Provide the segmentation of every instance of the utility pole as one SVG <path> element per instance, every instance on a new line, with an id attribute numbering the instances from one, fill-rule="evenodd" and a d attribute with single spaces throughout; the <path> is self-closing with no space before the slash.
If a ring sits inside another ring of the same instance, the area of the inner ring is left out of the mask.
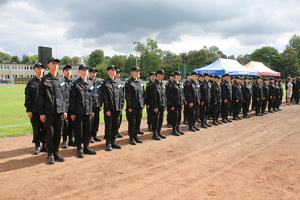
<path id="1" fill-rule="evenodd" d="M 138 66 L 138 62 L 137 51 L 135 47 L 136 53 L 136 66 Z M 133 42 L 133 44 L 135 44 L 136 46 L 141 43 L 139 42 Z"/>

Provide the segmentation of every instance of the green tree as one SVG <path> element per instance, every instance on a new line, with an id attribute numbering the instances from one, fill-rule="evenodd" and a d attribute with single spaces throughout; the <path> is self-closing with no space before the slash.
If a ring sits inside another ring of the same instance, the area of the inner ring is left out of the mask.
<path id="1" fill-rule="evenodd" d="M 64 56 L 64 57 L 60 59 L 60 64 L 66 65 L 67 64 L 71 64 L 71 58 L 68 56 Z"/>
<path id="2" fill-rule="evenodd" d="M 241 54 L 237 57 L 237 61 L 243 65 L 245 65 L 251 61 L 250 54 L 246 54 L 244 55 Z"/>
<path id="3" fill-rule="evenodd" d="M 202 49 L 198 51 L 196 50 L 190 51 L 188 54 L 188 59 L 187 64 L 190 65 L 203 65 L 207 64 L 208 58 L 208 54 L 207 50 L 203 49 Z"/>
<path id="4" fill-rule="evenodd" d="M 233 55 L 231 55 L 226 58 L 236 60 L 235 56 Z"/>
<path id="5" fill-rule="evenodd" d="M 172 51 L 164 51 L 162 55 L 162 63 L 165 64 L 172 64 L 174 59 L 178 57 L 177 56 L 176 54 L 171 52 Z"/>
<path id="6" fill-rule="evenodd" d="M 132 67 L 136 65 L 136 57 L 132 54 L 131 54 L 128 56 L 127 57 L 125 61 L 125 67 L 124 72 L 128 74 L 129 74 Z"/>
<path id="7" fill-rule="evenodd" d="M 296 74 L 296 75 L 300 73 L 300 66 L 299 61 L 298 54 L 296 50 L 290 47 L 287 47 L 280 55 L 279 61 L 279 65 L 275 70 L 279 71 L 282 73 L 281 77 L 286 77 L 288 73 L 289 74 Z"/>
<path id="8" fill-rule="evenodd" d="M 178 55 L 181 57 L 183 65 L 184 63 L 185 65 L 188 61 L 188 53 L 184 52 L 183 52 Z"/>
<path id="9" fill-rule="evenodd" d="M 98 49 L 93 51 L 92 51 L 86 64 L 89 66 L 87 67 L 95 67 L 103 62 L 104 58 L 104 52 L 102 50 Z"/>
<path id="10" fill-rule="evenodd" d="M 15 55 L 11 57 L 10 63 L 20 63 L 20 60 L 18 56 Z"/>
<path id="11" fill-rule="evenodd" d="M 37 54 L 35 55 L 29 56 L 29 63 L 32 64 L 38 63 L 38 55 Z"/>
<path id="12" fill-rule="evenodd" d="M 125 69 L 125 64 L 126 56 L 122 55 L 115 55 L 109 60 L 109 64 L 112 65 L 116 66 L 117 67 L 122 71 L 126 70 Z"/>
<path id="13" fill-rule="evenodd" d="M 289 47 L 294 49 L 298 54 L 300 57 L 300 36 L 295 34 L 290 38 L 289 43 L 286 47 Z"/>
<path id="14" fill-rule="evenodd" d="M 81 58 L 77 56 L 75 56 L 71 58 L 71 64 L 74 65 L 80 65 L 81 63 Z"/>
<path id="15" fill-rule="evenodd" d="M 83 64 L 84 63 L 86 66 L 88 64 L 89 56 L 90 55 L 85 55 L 80 57 Z"/>
<path id="16" fill-rule="evenodd" d="M 29 56 L 25 55 L 24 53 L 22 57 L 21 63 L 26 64 L 24 63 L 29 63 L 30 61 Z"/>
<path id="17" fill-rule="evenodd" d="M 10 62 L 11 58 L 11 56 L 10 55 L 0 51 L 0 63 L 6 62 L 4 63 L 6 63 Z"/>
<path id="18" fill-rule="evenodd" d="M 279 58 L 279 53 L 277 49 L 273 47 L 267 46 L 263 47 L 259 49 L 256 49 L 250 56 L 251 60 L 254 61 L 262 62 L 266 65 L 274 69 L 277 67 Z"/>

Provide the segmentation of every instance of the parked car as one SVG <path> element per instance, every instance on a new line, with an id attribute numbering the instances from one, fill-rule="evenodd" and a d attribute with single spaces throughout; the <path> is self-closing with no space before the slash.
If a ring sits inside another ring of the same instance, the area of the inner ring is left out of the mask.
<path id="1" fill-rule="evenodd" d="M 10 80 L 4 79 L 0 79 L 0 83 L 3 84 L 10 84 L 12 82 Z"/>

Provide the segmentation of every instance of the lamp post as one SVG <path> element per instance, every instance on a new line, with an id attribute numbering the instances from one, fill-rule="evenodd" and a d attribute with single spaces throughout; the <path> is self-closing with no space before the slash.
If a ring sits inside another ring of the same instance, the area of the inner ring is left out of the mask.
<path id="1" fill-rule="evenodd" d="M 138 66 L 137 62 L 138 63 L 137 51 L 136 49 L 136 66 Z M 137 45 L 141 43 L 139 42 L 133 42 L 133 44 Z"/>

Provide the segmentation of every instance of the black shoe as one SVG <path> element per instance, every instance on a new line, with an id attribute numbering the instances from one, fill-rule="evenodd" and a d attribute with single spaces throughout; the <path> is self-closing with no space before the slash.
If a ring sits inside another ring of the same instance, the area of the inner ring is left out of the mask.
<path id="1" fill-rule="evenodd" d="M 112 147 L 111 143 L 106 142 L 106 151 L 112 151 Z"/>
<path id="2" fill-rule="evenodd" d="M 95 141 L 93 137 L 91 137 L 89 141 L 89 143 L 95 143 Z"/>
<path id="3" fill-rule="evenodd" d="M 68 146 L 71 146 L 76 147 L 76 145 L 74 141 L 72 140 L 71 140 L 68 142 Z"/>
<path id="4" fill-rule="evenodd" d="M 180 136 L 181 135 L 177 132 L 175 127 L 173 127 L 172 135 L 176 136 Z"/>
<path id="5" fill-rule="evenodd" d="M 40 146 L 36 146 L 33 154 L 36 155 L 38 155 L 41 151 Z"/>
<path id="6" fill-rule="evenodd" d="M 119 133 L 117 134 L 117 138 L 123 138 L 123 135 Z"/>
<path id="7" fill-rule="evenodd" d="M 203 128 L 207 129 L 207 125 L 206 127 L 205 123 L 202 123 L 201 126 L 201 128 Z"/>
<path id="8" fill-rule="evenodd" d="M 131 136 L 129 140 L 129 144 L 134 145 L 136 145 L 136 141 L 134 140 L 132 136 Z"/>
<path id="9" fill-rule="evenodd" d="M 98 142 L 102 141 L 102 139 L 96 136 L 92 138 L 94 139 L 94 141 Z"/>
<path id="10" fill-rule="evenodd" d="M 54 164 L 55 162 L 54 156 L 52 155 L 51 155 L 47 157 L 47 160 L 48 164 Z"/>
<path id="11" fill-rule="evenodd" d="M 144 132 L 142 131 L 140 131 L 136 134 L 143 135 L 144 135 Z"/>
<path id="12" fill-rule="evenodd" d="M 82 149 L 78 149 L 80 150 L 77 150 L 77 157 L 80 158 L 84 158 L 84 153 Z"/>
<path id="13" fill-rule="evenodd" d="M 184 135 L 184 131 L 183 133 L 180 129 L 179 131 L 179 125 L 178 127 L 177 125 L 176 130 L 180 135 Z"/>
<path id="14" fill-rule="evenodd" d="M 247 115 L 243 115 L 243 118 L 248 118 L 248 116 Z"/>
<path id="15" fill-rule="evenodd" d="M 136 136 L 134 136 L 134 139 L 136 143 L 143 143 L 143 140 L 140 139 Z"/>
<path id="16" fill-rule="evenodd" d="M 222 123 L 228 123 L 228 122 L 225 118 L 224 120 L 223 118 Z"/>
<path id="17" fill-rule="evenodd" d="M 193 132 L 197 132 L 196 131 L 193 127 L 194 126 L 190 126 L 188 130 Z"/>
<path id="18" fill-rule="evenodd" d="M 212 124 L 213 125 L 218 126 L 218 124 L 215 119 Z"/>
<path id="19" fill-rule="evenodd" d="M 183 123 L 183 124 L 188 125 L 188 122 L 185 120 Z"/>
<path id="20" fill-rule="evenodd" d="M 63 141 L 62 144 L 62 148 L 64 149 L 68 148 L 68 142 L 67 141 Z"/>
<path id="21" fill-rule="evenodd" d="M 86 154 L 95 155 L 97 154 L 97 152 L 93 150 L 89 147 L 85 147 L 83 152 Z"/>
<path id="22" fill-rule="evenodd" d="M 41 152 L 48 152 L 48 150 L 46 146 L 46 143 L 44 141 L 42 144 Z"/>
<path id="23" fill-rule="evenodd" d="M 166 139 L 166 136 L 164 135 L 160 132 L 158 132 L 157 135 L 162 139 Z"/>
<path id="24" fill-rule="evenodd" d="M 199 129 L 198 127 L 194 125 L 193 127 L 196 131 L 200 131 L 200 127 Z"/>
<path id="25" fill-rule="evenodd" d="M 234 117 L 233 120 L 240 120 L 236 117 Z"/>
<path id="26" fill-rule="evenodd" d="M 219 124 L 221 124 L 223 123 L 218 120 L 215 121 Z"/>
<path id="27" fill-rule="evenodd" d="M 212 125 L 206 122 L 205 121 L 205 125 L 208 127 L 212 127 Z"/>
<path id="28" fill-rule="evenodd" d="M 157 134 L 153 134 L 152 139 L 157 140 L 161 140 L 161 139 Z"/>
<path id="29" fill-rule="evenodd" d="M 57 152 L 55 153 L 54 154 L 54 159 L 60 162 L 64 162 L 65 161 L 65 157 L 64 157 L 60 154 Z"/>
<path id="30" fill-rule="evenodd" d="M 279 110 L 275 109 L 274 108 L 274 112 L 277 112 Z"/>
<path id="31" fill-rule="evenodd" d="M 251 118 L 251 116 L 247 115 L 247 118 Z"/>
<path id="32" fill-rule="evenodd" d="M 150 132 L 154 131 L 152 129 L 152 127 L 148 127 L 148 131 Z"/>
<path id="33" fill-rule="evenodd" d="M 238 116 L 237 118 L 241 120 L 242 118 Z"/>
<path id="34" fill-rule="evenodd" d="M 123 148 L 122 147 L 122 146 L 117 144 L 117 142 L 116 144 L 115 142 L 111 144 L 112 148 L 119 149 Z"/>
<path id="35" fill-rule="evenodd" d="M 168 128 L 172 128 L 172 125 L 171 124 L 167 124 L 166 127 Z"/>
<path id="36" fill-rule="evenodd" d="M 267 111 L 270 113 L 274 113 L 275 112 L 271 110 Z"/>
<path id="37" fill-rule="evenodd" d="M 209 117 L 208 120 L 213 120 L 213 118 L 211 117 Z"/>
<path id="38" fill-rule="evenodd" d="M 232 122 L 232 120 L 229 120 L 227 117 L 226 121 L 227 119 L 227 122 Z"/>
<path id="39" fill-rule="evenodd" d="M 261 114 L 260 113 L 256 113 L 256 116 L 261 116 Z"/>

